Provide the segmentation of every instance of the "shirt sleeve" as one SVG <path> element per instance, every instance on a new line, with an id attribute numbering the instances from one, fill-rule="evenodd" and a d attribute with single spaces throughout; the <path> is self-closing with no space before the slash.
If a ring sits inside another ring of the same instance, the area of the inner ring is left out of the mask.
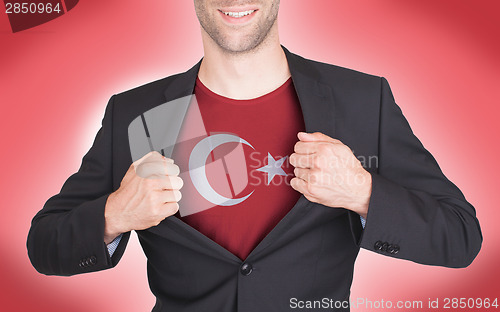
<path id="1" fill-rule="evenodd" d="M 361 223 L 364 230 L 366 223 L 366 219 L 364 219 L 361 215 L 360 217 Z"/>
<path id="2" fill-rule="evenodd" d="M 115 238 L 111 243 L 107 244 L 107 249 L 110 256 L 111 258 L 113 255 L 113 254 L 118 246 L 121 240 L 123 234 L 121 234 Z M 364 228 L 364 225 L 363 226 Z"/>

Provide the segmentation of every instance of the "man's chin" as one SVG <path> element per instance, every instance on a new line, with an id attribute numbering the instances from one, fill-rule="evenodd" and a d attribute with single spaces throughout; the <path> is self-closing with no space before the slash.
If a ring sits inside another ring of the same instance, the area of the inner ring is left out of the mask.
<path id="1" fill-rule="evenodd" d="M 227 38 L 229 39 L 222 42 L 216 42 L 217 45 L 225 52 L 229 54 L 244 54 L 249 53 L 255 51 L 262 45 L 263 41 L 256 40 L 252 40 L 237 38 Z"/>

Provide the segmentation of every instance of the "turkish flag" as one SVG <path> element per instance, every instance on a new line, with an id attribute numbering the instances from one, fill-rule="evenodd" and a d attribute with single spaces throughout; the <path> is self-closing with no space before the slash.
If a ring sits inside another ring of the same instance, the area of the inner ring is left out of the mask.
<path id="1" fill-rule="evenodd" d="M 227 133 L 207 133 L 195 96 L 193 96 L 172 154 L 174 161 L 181 169 L 180 177 L 185 181 L 181 192 L 183 196 L 179 203 L 179 212 L 182 217 L 206 210 L 218 206 L 230 206 L 247 198 L 250 194 L 237 198 L 240 193 L 248 187 L 248 179 L 247 164 L 244 149 L 250 148 L 248 144 L 241 143 L 236 135 Z M 195 162 L 196 158 L 200 158 L 196 165 Z"/>

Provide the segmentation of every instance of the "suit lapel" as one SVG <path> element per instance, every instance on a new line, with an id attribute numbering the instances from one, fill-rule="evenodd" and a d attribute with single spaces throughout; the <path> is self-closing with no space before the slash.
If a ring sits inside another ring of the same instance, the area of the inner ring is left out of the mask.
<path id="1" fill-rule="evenodd" d="M 294 86 L 299 99 L 304 119 L 305 127 L 307 132 L 321 132 L 334 137 L 334 116 L 335 110 L 333 94 L 329 86 L 322 83 L 320 73 L 315 70 L 305 59 L 288 51 L 285 47 L 282 47 L 286 55 Z M 309 211 L 310 202 L 302 195 L 294 206 L 287 214 L 257 246 L 250 254 L 247 259 L 261 252 L 277 239 L 298 220 L 302 218 L 305 213 Z M 185 73 L 179 75 L 168 87 L 165 91 L 165 98 L 167 102 L 193 94 L 196 79 L 202 60 Z M 185 229 L 189 237 L 198 243 L 210 248 L 215 252 L 231 261 L 241 261 L 236 256 L 175 216 L 165 219 L 177 229 Z M 161 232 L 161 227 L 157 227 L 154 232 Z M 180 129 L 172 129 L 178 133 Z"/>
<path id="2" fill-rule="evenodd" d="M 291 73 L 294 86 L 300 102 L 307 132 L 321 132 L 329 135 L 333 137 L 335 125 L 334 121 L 335 113 L 335 104 L 331 88 L 327 85 L 322 83 L 320 73 L 315 70 L 308 61 L 301 57 L 291 53 L 283 46 L 286 55 Z"/>
<path id="3" fill-rule="evenodd" d="M 172 101 L 182 97 L 188 96 L 193 94 L 196 80 L 202 60 L 201 60 L 187 71 L 176 76 L 176 77 L 167 87 L 164 92 L 165 98 L 165 102 Z"/>

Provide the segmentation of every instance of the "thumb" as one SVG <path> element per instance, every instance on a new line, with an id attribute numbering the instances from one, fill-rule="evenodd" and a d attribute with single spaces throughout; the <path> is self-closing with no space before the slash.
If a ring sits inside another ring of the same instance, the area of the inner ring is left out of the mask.
<path id="1" fill-rule="evenodd" d="M 167 158 L 166 157 L 161 155 L 159 152 L 155 151 L 150 151 L 150 152 L 144 155 L 144 156 L 137 160 L 133 162 L 133 165 L 137 167 L 143 163 L 150 162 L 162 161 L 166 161 L 172 163 L 174 162 L 173 159 Z"/>
<path id="2" fill-rule="evenodd" d="M 173 163 L 173 160 L 165 157 L 156 151 L 150 151 L 139 159 L 135 160 L 129 167 L 127 172 L 126 173 L 125 177 L 130 176 L 134 173 L 137 174 L 137 171 L 140 166 L 144 163 L 155 162 L 164 160 L 164 161 L 168 162 Z"/>
<path id="3" fill-rule="evenodd" d="M 151 157 L 155 157 L 156 154 L 160 154 L 159 153 L 155 151 L 151 151 L 149 152 L 141 157 L 141 158 L 134 161 L 133 164 L 134 166 L 138 166 L 147 159 Z"/>
<path id="4" fill-rule="evenodd" d="M 303 132 L 299 132 L 298 135 L 298 139 L 301 141 L 312 142 L 316 141 L 317 142 L 327 142 L 336 143 L 340 143 L 342 142 L 338 140 L 328 136 L 320 132 L 309 133 Z"/>

